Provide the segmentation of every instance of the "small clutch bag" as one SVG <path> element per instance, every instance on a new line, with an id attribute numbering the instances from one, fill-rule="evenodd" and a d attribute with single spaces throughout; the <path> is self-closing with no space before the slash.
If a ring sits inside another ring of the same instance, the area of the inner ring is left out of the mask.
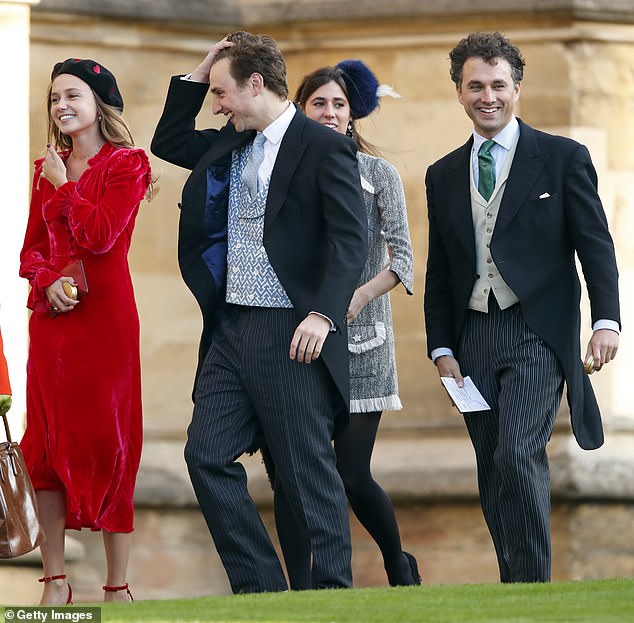
<path id="1" fill-rule="evenodd" d="M 76 298 L 88 294 L 88 287 L 82 259 L 77 259 L 69 264 L 60 271 L 63 276 L 72 277 L 76 284 L 76 296 L 71 296 L 71 298 Z M 67 285 L 73 287 L 71 283 Z"/>

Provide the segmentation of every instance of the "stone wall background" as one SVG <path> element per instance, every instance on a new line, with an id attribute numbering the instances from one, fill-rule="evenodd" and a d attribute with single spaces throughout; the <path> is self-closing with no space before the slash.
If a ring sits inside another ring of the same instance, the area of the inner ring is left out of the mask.
<path id="1" fill-rule="evenodd" d="M 404 411 L 385 413 L 373 462 L 375 473 L 395 500 L 406 546 L 435 563 L 425 574 L 428 582 L 496 581 L 492 549 L 479 514 L 473 455 L 460 415 L 453 410 L 426 355 L 422 307 L 427 235 L 424 177 L 427 165 L 467 140 L 471 129 L 448 75 L 448 52 L 458 40 L 472 30 L 501 30 L 518 45 L 527 61 L 519 112 L 523 120 L 542 129 L 574 137 L 589 147 L 599 174 L 600 190 L 616 243 L 621 277 L 624 334 L 618 360 L 592 378 L 606 423 L 606 445 L 592 454 L 578 450 L 569 432 L 567 408 L 564 403 L 550 450 L 555 502 L 556 578 L 633 575 L 633 548 L 620 540 L 633 529 L 634 409 L 628 392 L 632 342 L 628 335 L 632 311 L 634 257 L 629 235 L 634 222 L 634 39 L 634 0 L 507 0 L 494 6 L 482 0 L 313 1 L 309 0 L 182 0 L 176 4 L 165 0 L 45 0 L 26 3 L 0 1 L 0 29 L 18 4 L 22 38 L 29 41 L 30 61 L 19 70 L 28 73 L 29 118 L 19 127 L 30 154 L 11 161 L 13 190 L 0 190 L 14 207 L 11 217 L 3 210 L 3 234 L 21 242 L 28 206 L 28 178 L 46 143 L 44 97 L 53 63 L 74 56 L 98 59 L 116 74 L 137 144 L 147 149 L 161 112 L 170 75 L 190 72 L 216 40 L 236 29 L 273 34 L 286 56 L 291 95 L 305 72 L 347 58 L 362 58 L 382 81 L 392 85 L 402 96 L 401 100 L 383 99 L 380 110 L 361 122 L 361 131 L 398 169 L 404 181 L 416 263 L 415 296 L 409 297 L 398 287 L 393 293 L 398 368 Z M 177 202 L 188 173 L 151 156 L 154 172 L 159 174 L 160 194 L 139 212 L 130 259 L 141 320 L 145 445 L 137 491 L 138 525 L 130 577 L 149 598 L 227 591 L 225 579 L 197 510 L 182 458 L 185 430 L 191 415 L 190 396 L 200 330 L 199 310 L 180 277 L 176 260 Z M 18 299 L 27 295 L 13 268 L 2 263 L 0 279 L 14 294 L 9 318 L 5 307 L 0 318 L 6 343 L 8 319 L 16 328 L 11 366 L 17 401 L 11 415 L 19 416 L 26 337 L 26 314 Z M 355 576 L 363 585 L 384 583 L 376 548 L 358 526 L 355 530 Z M 156 568 L 157 551 L 194 554 L 184 560 L 203 570 L 200 582 L 176 581 Z M 77 542 L 87 550 L 77 558 L 89 597 L 88 579 L 101 572 L 100 541 L 81 532 Z M 254 496 L 266 510 L 271 497 L 259 459 L 246 460 Z M 588 564 L 585 543 L 609 541 L 600 548 L 607 563 Z M 199 115 L 199 127 L 220 127 L 226 120 L 212 117 L 208 104 Z M 604 529 L 616 517 L 621 530 Z M 19 571 L 37 577 L 36 570 Z"/>

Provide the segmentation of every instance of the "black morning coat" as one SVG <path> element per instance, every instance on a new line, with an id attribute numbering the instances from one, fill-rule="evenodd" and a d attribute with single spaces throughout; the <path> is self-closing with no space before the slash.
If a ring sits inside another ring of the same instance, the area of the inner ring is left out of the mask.
<path id="1" fill-rule="evenodd" d="M 349 404 L 349 363 L 347 345 L 346 311 L 367 257 L 367 221 L 360 182 L 354 141 L 308 118 L 298 108 L 282 140 L 270 181 L 266 208 L 263 241 L 270 262 L 296 310 L 298 324 L 312 310 L 333 319 L 337 329 L 327 337 L 321 355 L 347 408 Z M 232 152 L 254 139 L 255 131 L 237 132 L 230 121 L 221 129 L 195 130 L 195 122 L 208 90 L 208 84 L 182 80 L 176 75 L 171 81 L 165 107 L 151 144 L 152 153 L 169 162 L 192 171 L 184 186 L 180 206 L 178 257 L 182 276 L 198 302 L 203 316 L 199 368 L 210 343 L 224 303 L 226 271 L 226 237 L 230 163 Z"/>
<path id="2" fill-rule="evenodd" d="M 554 350 L 563 368 L 573 431 L 580 446 L 585 449 L 597 448 L 604 442 L 600 413 L 588 376 L 583 373 L 580 346 L 580 284 L 575 263 L 575 252 L 578 257 L 587 286 L 593 323 L 600 318 L 620 322 L 617 267 L 613 243 L 603 208 L 597 192 L 597 176 L 587 148 L 572 140 L 538 131 L 519 120 L 520 136 L 495 225 L 490 250 L 499 272 L 518 298 L 526 324 Z M 429 353 L 439 347 L 456 348 L 475 279 L 475 242 L 471 208 L 470 175 L 472 141 L 471 137 L 467 143 L 430 166 L 426 178 L 430 230 L 425 299 L 425 311 Z"/>

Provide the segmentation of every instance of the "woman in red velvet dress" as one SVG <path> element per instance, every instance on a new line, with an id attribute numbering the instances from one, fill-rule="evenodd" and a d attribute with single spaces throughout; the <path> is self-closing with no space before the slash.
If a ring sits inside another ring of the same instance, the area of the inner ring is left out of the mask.
<path id="1" fill-rule="evenodd" d="M 21 444 L 38 498 L 41 520 L 47 538 L 41 549 L 44 570 L 42 604 L 71 603 L 72 593 L 64 572 L 64 536 L 66 528 L 102 531 L 107 565 L 105 600 L 131 600 L 126 578 L 133 519 L 133 496 L 142 447 L 141 391 L 138 317 L 127 257 L 139 204 L 151 187 L 151 170 L 145 151 L 136 148 L 121 116 L 123 102 L 114 77 L 104 66 L 91 60 L 69 59 L 54 66 L 48 98 L 49 143 L 44 157 L 35 162 L 30 212 L 21 259 L 20 275 L 30 281 L 30 344 L 27 368 L 27 426 Z M 82 260 L 89 293 L 79 297 L 65 284 L 78 285 L 63 269 L 77 259 Z"/>

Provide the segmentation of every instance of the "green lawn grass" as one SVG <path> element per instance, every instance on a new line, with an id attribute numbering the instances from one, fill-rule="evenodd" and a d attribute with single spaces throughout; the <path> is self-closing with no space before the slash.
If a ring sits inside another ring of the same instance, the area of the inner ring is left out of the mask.
<path id="1" fill-rule="evenodd" d="M 109 604 L 102 607 L 102 623 L 133 622 L 188 622 L 233 623 L 260 622 L 273 623 L 489 623 L 522 622 L 559 623 L 585 622 L 592 623 L 634 623 L 634 578 L 590 581 L 558 582 L 547 584 L 516 584 L 450 585 L 392 588 L 376 588 L 275 593 L 159 601 L 140 601 L 133 604 Z"/>

